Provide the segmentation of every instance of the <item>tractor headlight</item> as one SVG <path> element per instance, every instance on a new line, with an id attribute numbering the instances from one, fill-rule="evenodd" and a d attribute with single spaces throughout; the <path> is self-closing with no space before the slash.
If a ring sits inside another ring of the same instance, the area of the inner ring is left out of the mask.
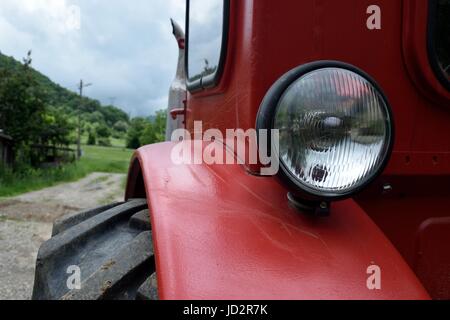
<path id="1" fill-rule="evenodd" d="M 271 88 L 263 102 L 259 113 L 257 125 L 258 129 L 278 129 L 280 136 L 279 144 L 272 143 L 272 151 L 279 155 L 281 178 L 290 184 L 293 193 L 308 200 L 331 200 L 348 197 L 365 186 L 381 172 L 390 155 L 393 139 L 393 122 L 387 100 L 375 82 L 367 75 L 350 65 L 331 62 L 318 62 L 299 67 L 287 73 Z"/>

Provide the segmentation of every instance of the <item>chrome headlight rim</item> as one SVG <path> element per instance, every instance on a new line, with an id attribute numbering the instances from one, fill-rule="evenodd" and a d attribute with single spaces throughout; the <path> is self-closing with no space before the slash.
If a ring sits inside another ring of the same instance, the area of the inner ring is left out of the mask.
<path id="1" fill-rule="evenodd" d="M 346 70 L 354 73 L 360 76 L 368 82 L 376 91 L 382 99 L 386 107 L 386 121 L 390 125 L 386 126 L 388 139 L 382 161 L 376 169 L 367 178 L 357 185 L 344 192 L 319 191 L 308 186 L 297 179 L 286 166 L 283 160 L 279 158 L 280 169 L 277 175 L 280 179 L 289 189 L 289 191 L 297 197 L 309 201 L 335 201 L 349 198 L 359 193 L 368 187 L 372 182 L 378 178 L 385 169 L 391 157 L 395 139 L 395 131 L 394 120 L 390 103 L 384 92 L 375 80 L 365 72 L 353 65 L 339 61 L 326 60 L 309 63 L 299 66 L 287 72 L 275 82 L 264 97 L 257 115 L 256 130 L 271 130 L 275 128 L 275 122 L 279 103 L 287 90 L 298 80 L 309 73 L 323 69 L 330 68 L 334 68 Z M 268 148 L 273 153 L 275 150 L 268 136 Z"/>

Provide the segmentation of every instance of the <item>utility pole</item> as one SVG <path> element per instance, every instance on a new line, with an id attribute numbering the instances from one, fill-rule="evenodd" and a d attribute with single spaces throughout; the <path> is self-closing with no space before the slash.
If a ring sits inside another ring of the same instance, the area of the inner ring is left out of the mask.
<path id="1" fill-rule="evenodd" d="M 92 86 L 92 83 L 89 83 L 85 84 L 81 79 L 78 87 L 80 98 L 80 102 L 78 110 L 78 123 L 77 142 L 77 159 L 79 160 L 81 157 L 81 115 L 83 100 L 83 89 L 87 87 Z"/>

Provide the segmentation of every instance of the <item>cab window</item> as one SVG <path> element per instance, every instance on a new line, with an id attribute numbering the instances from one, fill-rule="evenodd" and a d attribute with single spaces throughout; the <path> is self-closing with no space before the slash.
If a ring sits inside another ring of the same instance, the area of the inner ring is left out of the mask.
<path id="1" fill-rule="evenodd" d="M 431 62 L 436 75 L 445 87 L 450 90 L 450 0 L 430 0 L 430 15 L 429 50 Z"/>
<path id="2" fill-rule="evenodd" d="M 215 86 L 219 81 L 221 74 L 225 57 L 228 19 L 228 1 L 220 0 L 187 0 L 187 24 L 186 28 L 187 32 L 187 63 L 188 87 L 190 91 L 198 90 Z"/>

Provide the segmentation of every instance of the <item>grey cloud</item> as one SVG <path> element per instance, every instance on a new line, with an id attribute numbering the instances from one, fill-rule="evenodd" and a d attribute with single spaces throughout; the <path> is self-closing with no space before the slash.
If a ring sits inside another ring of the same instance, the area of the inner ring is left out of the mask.
<path id="1" fill-rule="evenodd" d="M 184 0 L 16 0 L 1 0 L 0 9 L 0 50 L 5 54 L 21 59 L 29 48 L 33 50 L 34 67 L 68 89 L 75 90 L 77 81 L 82 78 L 95 84 L 86 91 L 88 96 L 98 99 L 105 104 L 110 103 L 110 98 L 115 97 L 116 104 L 133 115 L 147 115 L 159 109 L 167 107 L 167 95 L 170 84 L 174 77 L 178 54 L 178 49 L 171 33 L 170 17 L 175 19 L 184 26 Z M 67 30 L 60 26 L 65 21 L 60 19 L 61 12 L 71 5 L 77 5 L 81 11 L 81 30 Z"/>

